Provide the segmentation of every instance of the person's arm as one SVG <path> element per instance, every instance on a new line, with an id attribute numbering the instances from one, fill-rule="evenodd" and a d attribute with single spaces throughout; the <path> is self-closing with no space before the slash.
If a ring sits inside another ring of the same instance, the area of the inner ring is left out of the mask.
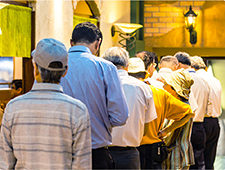
<path id="1" fill-rule="evenodd" d="M 113 127 L 116 126 L 120 126 L 125 124 L 128 117 L 128 109 L 124 94 L 121 85 L 117 72 L 117 70 L 115 66 L 111 64 L 106 70 L 107 71 L 103 71 L 105 84 L 106 88 L 107 105 L 107 109 L 110 122 Z"/>
<path id="2" fill-rule="evenodd" d="M 15 169 L 16 161 L 17 161 L 14 155 L 13 150 L 12 142 L 11 137 L 11 127 L 7 118 L 7 115 L 11 113 L 8 113 L 8 109 L 6 106 L 5 112 L 3 116 L 2 125 L 1 124 L 0 145 L 0 169 Z"/>
<path id="3" fill-rule="evenodd" d="M 153 93 L 150 87 L 151 86 L 144 86 L 145 91 L 141 92 L 145 95 L 145 105 L 146 103 L 145 108 L 146 108 L 145 117 L 145 124 L 150 122 L 157 118 L 157 115 L 155 105 L 153 98 Z"/>
<path id="4" fill-rule="evenodd" d="M 75 124 L 73 129 L 73 133 L 72 140 L 73 138 L 72 147 L 72 168 L 70 169 L 90 169 L 92 168 L 91 155 L 91 132 L 89 116 L 86 106 L 83 114 L 83 117 L 78 120 Z"/>
<path id="5" fill-rule="evenodd" d="M 162 138 L 166 136 L 168 134 L 176 129 L 181 127 L 187 123 L 190 119 L 190 118 L 194 117 L 194 115 L 191 109 L 190 105 L 187 104 L 179 100 L 167 92 L 164 93 L 166 99 L 164 100 L 166 101 L 165 114 L 166 119 L 174 121 L 172 123 L 167 126 L 162 130 L 159 133 L 159 137 Z"/>
<path id="6" fill-rule="evenodd" d="M 185 115 L 181 120 L 175 121 L 171 124 L 165 128 L 161 130 L 158 134 L 159 138 L 163 138 L 169 133 L 175 130 L 176 129 L 181 127 L 187 123 L 190 119 L 194 117 L 194 114 L 190 113 L 190 114 Z"/>

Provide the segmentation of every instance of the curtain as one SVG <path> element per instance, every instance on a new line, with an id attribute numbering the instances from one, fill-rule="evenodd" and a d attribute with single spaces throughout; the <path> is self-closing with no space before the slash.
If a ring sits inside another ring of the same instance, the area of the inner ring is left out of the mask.
<path id="1" fill-rule="evenodd" d="M 74 15 L 73 18 L 73 28 L 78 24 L 84 22 L 89 22 L 95 24 L 97 27 L 98 20 L 93 18 L 82 17 L 80 16 Z"/>
<path id="2" fill-rule="evenodd" d="M 7 57 L 30 57 L 31 49 L 31 8 L 14 5 L 10 5 L 2 3 L 0 3 L 0 56 Z"/>

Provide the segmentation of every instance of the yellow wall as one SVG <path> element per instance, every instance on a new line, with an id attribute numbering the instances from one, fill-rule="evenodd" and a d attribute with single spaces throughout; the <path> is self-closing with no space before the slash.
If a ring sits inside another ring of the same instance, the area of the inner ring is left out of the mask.
<path id="1" fill-rule="evenodd" d="M 198 39 L 197 44 L 194 46 L 198 48 L 201 43 L 201 35 L 199 31 L 201 30 L 201 9 L 205 2 L 181 1 L 161 1 L 160 3 L 152 2 L 145 2 L 144 14 L 145 20 L 145 35 L 146 49 L 153 47 L 193 47 L 189 42 L 189 34 L 188 30 L 186 30 L 184 22 L 184 15 L 188 10 L 190 5 L 192 5 L 193 9 L 198 15 L 197 20 L 197 24 L 196 29 L 198 33 Z"/>
<path id="2" fill-rule="evenodd" d="M 90 10 L 90 9 L 85 1 L 79 1 L 79 3 L 78 1 L 75 9 L 74 12 L 75 15 L 83 15 L 87 17 L 92 16 L 92 14 Z"/>
<path id="3" fill-rule="evenodd" d="M 225 18 L 225 2 L 221 2 L 217 1 L 213 2 L 205 1 L 161 1 L 158 3 L 150 1 L 146 1 L 144 14 L 145 18 L 145 38 L 146 50 L 151 50 L 157 47 L 160 51 L 160 48 L 198 48 L 201 53 L 201 49 L 208 48 L 225 48 L 225 36 L 224 32 L 225 28 L 224 22 Z M 197 34 L 197 42 L 195 45 L 191 45 L 189 41 L 189 33 L 184 24 L 184 18 L 183 13 L 187 12 L 189 5 L 192 5 L 194 11 L 198 14 L 197 19 L 197 24 L 196 28 Z M 224 51 L 218 56 L 225 56 Z"/>

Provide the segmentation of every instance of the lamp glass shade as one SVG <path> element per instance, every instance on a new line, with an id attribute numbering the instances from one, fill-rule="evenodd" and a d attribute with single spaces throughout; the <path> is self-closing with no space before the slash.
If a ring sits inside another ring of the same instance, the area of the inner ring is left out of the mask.
<path id="1" fill-rule="evenodd" d="M 196 24 L 196 16 L 190 15 L 186 17 L 185 18 L 185 24 L 187 29 L 193 28 L 191 29 L 195 28 Z"/>
<path id="2" fill-rule="evenodd" d="M 125 34 L 131 34 L 138 30 L 139 29 L 143 27 L 143 26 L 139 24 L 125 23 L 114 23 L 113 26 L 114 26 L 118 29 L 117 30 Z"/>

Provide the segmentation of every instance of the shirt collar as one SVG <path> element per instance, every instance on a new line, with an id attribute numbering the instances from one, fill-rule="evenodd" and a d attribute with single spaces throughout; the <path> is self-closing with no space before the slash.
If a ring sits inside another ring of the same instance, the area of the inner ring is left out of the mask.
<path id="1" fill-rule="evenodd" d="M 196 71 L 192 68 L 187 68 L 189 69 L 185 69 L 190 73 L 193 72 L 191 73 L 196 73 Z"/>
<path id="2" fill-rule="evenodd" d="M 207 72 L 203 69 L 200 69 L 196 71 L 199 73 L 205 73 Z"/>
<path id="3" fill-rule="evenodd" d="M 159 71 L 159 73 L 172 73 L 173 71 L 169 68 L 161 68 Z"/>
<path id="4" fill-rule="evenodd" d="M 120 69 L 118 70 L 117 71 L 119 76 L 128 76 L 128 72 L 125 70 Z"/>
<path id="5" fill-rule="evenodd" d="M 85 46 L 78 45 L 76 46 L 72 46 L 69 50 L 68 52 L 70 53 L 71 52 L 84 52 L 91 53 L 91 52 L 89 48 Z"/>
<path id="6" fill-rule="evenodd" d="M 32 88 L 31 91 L 55 91 L 63 93 L 63 89 L 61 85 L 57 84 L 49 83 L 34 83 Z"/>

